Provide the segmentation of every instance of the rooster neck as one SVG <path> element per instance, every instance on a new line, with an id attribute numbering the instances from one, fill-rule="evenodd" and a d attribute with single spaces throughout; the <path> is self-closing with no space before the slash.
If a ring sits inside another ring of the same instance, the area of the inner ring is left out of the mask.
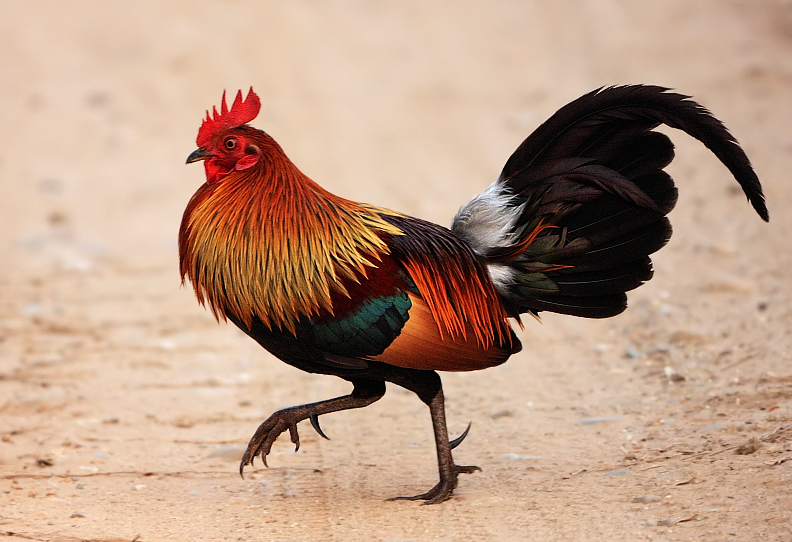
<path id="1" fill-rule="evenodd" d="M 390 212 L 355 203 L 333 195 L 305 176 L 284 157 L 279 161 L 269 159 L 246 171 L 232 173 L 217 183 L 203 185 L 193 197 L 184 214 L 179 236 L 181 272 L 192 283 L 199 301 L 207 303 L 217 318 L 231 316 L 249 325 L 256 316 L 269 327 L 294 331 L 299 321 L 333 309 L 331 299 L 332 295 L 345 294 L 343 281 L 356 281 L 389 252 L 383 237 L 402 233 L 383 219 L 380 214 Z"/>

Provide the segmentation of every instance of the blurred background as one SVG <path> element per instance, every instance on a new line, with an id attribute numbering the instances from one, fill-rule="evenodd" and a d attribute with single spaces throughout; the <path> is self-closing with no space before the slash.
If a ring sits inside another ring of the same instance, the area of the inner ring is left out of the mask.
<path id="1" fill-rule="evenodd" d="M 755 405 L 762 416 L 726 409 L 718 438 L 727 439 L 747 415 L 767 433 L 784 421 L 766 419 L 773 405 L 789 412 L 790 293 L 789 214 L 792 147 L 792 4 L 787 0 L 592 0 L 453 2 L 359 0 L 110 2 L 84 1 L 5 2 L 0 0 L 0 436 L 0 531 L 109 539 L 164 540 L 233 539 L 351 539 L 364 528 L 381 540 L 526 539 L 677 540 L 662 519 L 698 517 L 680 539 L 749 539 L 758 533 L 779 537 L 789 531 L 789 501 L 770 479 L 790 489 L 789 462 L 767 473 L 754 464 L 738 465 L 746 477 L 733 481 L 722 472 L 691 474 L 708 487 L 683 486 L 665 509 L 646 512 L 624 503 L 682 479 L 686 464 L 663 479 L 645 474 L 603 487 L 601 478 L 569 479 L 570 472 L 615 467 L 624 459 L 623 431 L 650 432 L 661 415 L 679 420 L 691 412 L 707 412 L 710 397 L 725 397 L 727 385 L 776 386 Z M 184 166 L 205 111 L 218 104 L 223 90 L 256 88 L 264 107 L 253 125 L 270 133 L 304 172 L 335 194 L 391 208 L 447 225 L 459 207 L 495 179 L 506 159 L 526 135 L 562 105 L 597 87 L 628 83 L 658 84 L 692 95 L 721 118 L 741 142 L 766 187 L 772 225 L 761 224 L 724 168 L 698 143 L 675 133 L 679 157 L 670 170 L 681 188 L 673 241 L 657 258 L 658 278 L 635 294 L 633 313 L 602 323 L 549 316 L 522 334 L 527 350 L 504 367 L 479 375 L 450 375 L 446 380 L 454 431 L 469 419 L 481 420 L 464 446 L 485 468 L 485 476 L 464 477 L 461 498 L 429 511 L 381 502 L 386 497 L 419 489 L 433 477 L 431 436 L 423 407 L 407 394 L 383 400 L 384 406 L 324 424 L 333 443 L 305 439 L 307 458 L 278 447 L 277 466 L 243 484 L 234 474 L 241 447 L 255 425 L 273 409 L 346 392 L 343 383 L 301 374 L 275 361 L 228 326 L 217 326 L 179 283 L 176 236 L 183 208 L 204 177 L 200 165 Z M 625 418 L 611 433 L 582 434 L 575 426 L 576 418 L 614 413 Z M 672 364 L 685 374 L 690 387 L 672 392 L 654 372 Z M 133 474 L 86 481 L 68 478 L 82 469 Z M 552 457 L 540 467 L 502 457 Z M 728 486 L 748 488 L 744 500 L 727 500 Z M 184 479 L 167 474 L 190 470 L 221 473 Z M 679 450 L 678 432 L 652 436 Z M 184 498 L 206 518 L 185 520 Z M 672 354 L 651 349 L 681 337 Z M 788 440 L 761 461 L 783 458 Z M 698 452 L 703 441 L 684 442 Z M 311 468 L 329 473 L 319 481 Z M 93 493 L 73 489 L 84 482 Z"/>
<path id="2" fill-rule="evenodd" d="M 1 3 L 0 125 L 4 126 L 0 151 L 2 239 L 7 265 L 31 255 L 25 250 L 55 229 L 73 234 L 75 257 L 66 265 L 90 265 L 97 258 L 119 259 L 128 264 L 166 260 L 173 255 L 175 232 L 182 206 L 201 180 L 200 166 L 184 167 L 204 111 L 219 102 L 223 90 L 254 87 L 265 103 L 256 125 L 272 134 L 304 171 L 335 192 L 447 223 L 463 201 L 493 180 L 514 147 L 556 108 L 583 93 L 604 85 L 641 82 L 668 86 L 695 95 L 722 116 L 738 136 L 756 123 L 758 115 L 775 116 L 773 96 L 788 91 L 780 65 L 786 62 L 792 16 L 785 1 L 676 2 L 566 1 L 552 2 L 499 1 L 484 8 L 479 2 L 456 2 L 453 8 L 441 4 L 373 1 L 309 2 L 252 2 L 231 0 L 211 2 L 139 2 L 133 7 L 112 2 Z M 763 144 L 741 138 L 755 162 L 762 158 Z M 781 130 L 768 119 L 766 130 Z"/>

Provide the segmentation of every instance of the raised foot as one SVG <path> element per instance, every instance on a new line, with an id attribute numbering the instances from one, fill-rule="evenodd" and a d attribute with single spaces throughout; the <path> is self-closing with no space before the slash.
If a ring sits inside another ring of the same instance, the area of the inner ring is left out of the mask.
<path id="1" fill-rule="evenodd" d="M 319 424 L 319 416 L 337 411 L 367 406 L 382 397 L 385 391 L 384 381 L 354 381 L 355 387 L 352 394 L 323 401 L 296 406 L 280 410 L 274 413 L 261 424 L 249 442 L 240 464 L 240 476 L 243 472 L 246 465 L 252 465 L 255 456 L 261 456 L 263 463 L 267 466 L 267 457 L 271 450 L 273 444 L 280 434 L 288 430 L 292 441 L 295 445 L 295 451 L 299 450 L 300 442 L 297 425 L 300 421 L 309 419 L 311 424 L 321 437 L 328 439 Z"/>
<path id="2" fill-rule="evenodd" d="M 407 500 L 425 500 L 423 504 L 427 505 L 436 504 L 450 499 L 457 485 L 458 479 L 458 475 L 461 473 L 469 474 L 481 470 L 478 466 L 471 466 L 453 465 L 451 473 L 445 476 L 441 476 L 440 482 L 427 492 L 413 496 L 400 496 L 387 499 L 388 501 Z"/>
<path id="3" fill-rule="evenodd" d="M 252 465 L 255 457 L 260 455 L 264 465 L 268 467 L 267 458 L 276 439 L 287 430 L 290 434 L 291 442 L 295 444 L 295 452 L 300 449 L 300 441 L 297 427 L 297 423 L 309 417 L 312 425 L 322 437 L 327 438 L 319 426 L 317 414 L 308 410 L 307 405 L 279 410 L 274 413 L 260 425 L 250 440 L 241 460 L 239 472 L 242 477 L 245 466 Z"/>

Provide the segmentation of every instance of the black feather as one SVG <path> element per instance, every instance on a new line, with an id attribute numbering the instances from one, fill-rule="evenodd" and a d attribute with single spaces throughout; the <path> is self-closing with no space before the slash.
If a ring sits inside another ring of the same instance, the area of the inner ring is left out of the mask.
<path id="1" fill-rule="evenodd" d="M 644 133 L 662 124 L 682 130 L 700 141 L 715 154 L 730 171 L 741 186 L 758 214 L 767 221 L 769 217 L 759 181 L 745 153 L 725 126 L 704 107 L 684 95 L 669 92 L 667 88 L 655 86 L 631 85 L 597 89 L 563 107 L 529 136 L 509 158 L 499 178 L 516 193 L 521 191 L 519 186 L 511 187 L 514 177 L 536 162 L 575 156 L 593 156 L 588 151 L 603 143 Z"/>
<path id="2" fill-rule="evenodd" d="M 625 293 L 650 279 L 653 271 L 649 256 L 666 244 L 671 235 L 671 225 L 665 215 L 673 209 L 678 195 L 672 178 L 662 170 L 674 159 L 674 146 L 666 135 L 651 130 L 662 124 L 680 129 L 704 143 L 732 173 L 763 220 L 769 219 L 761 187 L 747 157 L 725 126 L 703 107 L 687 97 L 655 86 L 623 86 L 595 90 L 562 108 L 520 144 L 505 165 L 497 183 L 522 207 L 514 229 L 527 240 L 535 234 L 536 238 L 515 258 L 514 247 L 494 247 L 485 254 L 494 262 L 510 261 L 518 275 L 503 297 L 514 312 L 550 311 L 589 317 L 607 317 L 622 311 L 627 306 Z"/>
<path id="3" fill-rule="evenodd" d="M 625 293 L 606 296 L 588 297 L 558 296 L 554 297 L 528 299 L 521 307 L 523 312 L 531 312 L 536 313 L 545 311 L 591 318 L 605 318 L 617 315 L 625 310 L 627 306 L 627 297 Z"/>

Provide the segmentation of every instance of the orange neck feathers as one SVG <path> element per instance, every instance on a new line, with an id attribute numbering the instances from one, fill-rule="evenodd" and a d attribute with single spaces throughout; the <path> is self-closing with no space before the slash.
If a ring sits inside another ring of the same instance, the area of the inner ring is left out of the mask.
<path id="1" fill-rule="evenodd" d="M 208 305 L 217 319 L 231 315 L 248 325 L 257 317 L 268 327 L 294 332 L 297 321 L 325 312 L 333 314 L 331 296 L 335 293 L 346 294 L 342 281 L 357 281 L 389 251 L 382 237 L 388 235 L 401 235 L 401 231 L 383 220 L 380 215 L 384 211 L 339 198 L 326 191 L 299 171 L 270 137 L 261 132 L 256 142 L 263 151 L 257 164 L 243 171 L 233 171 L 217 182 L 204 184 L 190 200 L 183 217 L 179 237 L 181 275 L 189 279 L 200 302 Z"/>

